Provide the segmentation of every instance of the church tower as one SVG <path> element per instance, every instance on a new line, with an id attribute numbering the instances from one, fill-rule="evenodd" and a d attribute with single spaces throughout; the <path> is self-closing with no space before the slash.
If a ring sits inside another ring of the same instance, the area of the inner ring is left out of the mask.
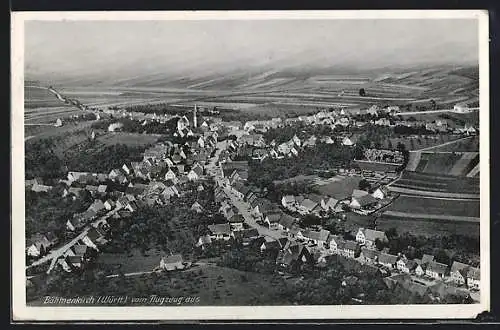
<path id="1" fill-rule="evenodd" d="M 195 103 L 193 111 L 193 127 L 196 128 L 197 128 L 197 106 Z"/>

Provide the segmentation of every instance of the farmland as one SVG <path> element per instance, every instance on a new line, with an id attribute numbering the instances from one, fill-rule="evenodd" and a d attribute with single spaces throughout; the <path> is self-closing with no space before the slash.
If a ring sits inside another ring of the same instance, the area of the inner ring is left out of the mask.
<path id="1" fill-rule="evenodd" d="M 377 219 L 377 230 L 387 230 L 394 227 L 399 232 L 409 232 L 415 235 L 422 235 L 430 237 L 438 235 L 446 236 L 451 234 L 462 235 L 470 237 L 478 238 L 479 236 L 480 227 L 479 223 L 461 222 L 452 222 L 428 219 L 429 218 L 417 219 L 411 219 L 404 217 L 395 217 L 384 215 Z"/>
<path id="2" fill-rule="evenodd" d="M 475 135 L 477 136 L 472 136 L 465 139 L 459 140 L 455 143 L 436 147 L 431 150 L 437 152 L 479 152 L 479 136 Z"/>
<path id="3" fill-rule="evenodd" d="M 453 135 L 448 134 L 444 135 L 412 135 L 404 137 L 400 137 L 388 138 L 382 141 L 382 148 L 387 149 L 392 149 L 396 147 L 399 143 L 405 145 L 405 149 L 410 151 L 422 149 L 435 146 L 440 145 L 447 142 L 456 140 L 460 138 L 458 135 Z"/>
<path id="4" fill-rule="evenodd" d="M 478 200 L 452 200 L 429 198 L 424 198 L 421 196 L 407 196 L 401 195 L 385 210 L 434 215 L 450 215 L 474 217 L 479 217 L 479 209 L 480 205 Z"/>
<path id="5" fill-rule="evenodd" d="M 350 195 L 354 189 L 358 189 L 359 183 L 363 178 L 359 176 L 338 176 L 330 183 L 318 186 L 315 186 L 315 190 L 316 190 L 321 194 L 328 195 L 340 200 L 344 199 Z"/>
<path id="6" fill-rule="evenodd" d="M 479 186 L 479 178 L 474 178 L 458 177 L 415 172 L 405 171 L 400 180 L 396 181 L 391 187 L 398 187 L 429 192 L 438 192 L 443 193 L 475 195 L 479 198 L 480 187 Z"/>
<path id="7" fill-rule="evenodd" d="M 159 266 L 160 260 L 165 253 L 154 249 L 148 251 L 143 255 L 138 249 L 134 249 L 128 254 L 125 252 L 120 253 L 104 252 L 99 255 L 96 261 L 100 268 L 110 271 L 113 275 L 119 272 L 125 273 L 142 272 L 152 271 L 154 268 Z"/>
<path id="8" fill-rule="evenodd" d="M 117 132 L 115 133 L 106 133 L 98 137 L 97 140 L 107 145 L 118 144 L 125 144 L 129 146 L 143 146 L 155 143 L 158 140 L 159 136 L 148 134 L 129 133 L 121 132 Z"/>

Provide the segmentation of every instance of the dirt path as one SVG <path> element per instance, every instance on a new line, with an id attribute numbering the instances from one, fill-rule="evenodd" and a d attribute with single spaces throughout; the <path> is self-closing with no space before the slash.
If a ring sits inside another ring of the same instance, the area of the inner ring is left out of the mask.
<path id="1" fill-rule="evenodd" d="M 419 152 L 431 150 L 437 148 L 455 143 L 466 139 L 468 139 L 471 137 L 464 137 L 462 138 L 446 142 L 442 144 L 432 146 L 423 148 L 418 150 L 414 150 L 413 152 Z"/>
<path id="2" fill-rule="evenodd" d="M 382 214 L 384 215 L 405 218 L 427 219 L 432 220 L 444 220 L 462 222 L 466 222 L 479 223 L 481 218 L 473 217 L 444 215 L 424 214 L 393 211 L 386 211 Z"/>

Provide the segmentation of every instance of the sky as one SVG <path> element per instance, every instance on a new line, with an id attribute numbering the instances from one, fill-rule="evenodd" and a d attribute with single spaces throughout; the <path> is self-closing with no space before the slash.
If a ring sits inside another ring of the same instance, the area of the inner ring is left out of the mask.
<path id="1" fill-rule="evenodd" d="M 478 64 L 478 21 L 461 19 L 387 19 L 329 20 L 244 20 L 138 21 L 29 21 L 25 23 L 25 74 L 28 79 L 58 78 L 86 76 L 95 79 L 115 79 L 153 75 L 165 75 L 178 76 L 203 73 L 223 73 L 238 70 L 275 69 L 310 67 L 352 67 L 367 69 L 388 66 L 413 66 L 423 64 Z"/>

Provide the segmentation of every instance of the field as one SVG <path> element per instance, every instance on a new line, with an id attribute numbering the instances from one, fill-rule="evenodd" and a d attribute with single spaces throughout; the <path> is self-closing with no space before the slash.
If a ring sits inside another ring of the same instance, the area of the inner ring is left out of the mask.
<path id="1" fill-rule="evenodd" d="M 73 123 L 65 125 L 61 127 L 48 126 L 34 126 L 26 125 L 24 130 L 25 136 L 25 141 L 53 137 L 61 136 L 82 135 L 81 138 L 84 139 L 90 137 L 91 132 L 90 127 L 94 121 L 84 121 L 86 122 Z"/>
<path id="2" fill-rule="evenodd" d="M 112 288 L 119 288 L 120 292 L 135 292 L 139 289 L 142 294 L 136 297 L 146 297 L 144 302 L 132 303 L 136 306 L 160 305 L 146 302 L 152 294 L 161 297 L 199 297 L 198 303 L 184 301 L 178 304 L 184 306 L 238 306 L 261 305 L 290 305 L 289 301 L 282 297 L 278 298 L 282 286 L 284 279 L 256 273 L 245 272 L 234 269 L 209 265 L 199 265 L 185 271 L 181 271 L 156 275 L 150 274 L 125 277 L 124 282 L 117 285 L 116 281 L 123 281 L 118 278 L 107 279 L 107 287 Z M 30 306 L 38 306 L 42 304 L 40 300 L 29 302 Z M 177 305 L 173 302 L 162 305 L 167 306 Z M 110 289 L 109 294 L 114 294 Z M 106 291 L 103 287 L 101 290 Z"/>
<path id="3" fill-rule="evenodd" d="M 405 171 L 400 180 L 397 181 L 391 186 L 405 188 L 427 192 L 434 192 L 458 194 L 475 195 L 479 198 L 480 187 L 478 178 L 457 177 L 433 174 Z"/>
<path id="4" fill-rule="evenodd" d="M 423 198 L 420 196 L 404 196 L 402 195 L 395 199 L 394 202 L 385 210 L 393 211 L 415 213 L 419 214 L 440 215 L 451 215 L 471 217 L 479 217 L 479 208 L 480 210 L 479 200 L 451 200 L 428 198 Z"/>
<path id="5" fill-rule="evenodd" d="M 158 102 L 165 102 L 171 105 L 180 105 L 191 106 L 195 104 L 207 107 L 215 106 L 230 109 L 238 109 L 256 114 L 267 113 L 278 116 L 283 116 L 290 113 L 307 113 L 318 108 L 327 108 L 335 106 L 366 108 L 374 104 L 385 105 L 410 105 L 417 104 L 427 106 L 432 98 L 441 106 L 451 106 L 456 102 L 477 97 L 478 83 L 476 76 L 468 74 L 464 77 L 465 68 L 461 71 L 454 68 L 440 67 L 409 72 L 399 72 L 376 70 L 366 73 L 342 73 L 335 69 L 300 71 L 289 70 L 254 72 L 236 72 L 222 76 L 216 73 L 203 73 L 182 77 L 169 77 L 161 73 L 127 78 L 111 82 L 86 83 L 87 87 L 78 86 L 78 82 L 68 85 L 54 86 L 63 94 L 79 100 L 84 104 L 101 108 Z M 49 107 L 58 105 L 56 99 L 43 90 L 26 93 L 28 107 Z M 359 96 L 360 87 L 365 89 L 366 96 Z M 462 115 L 450 114 L 461 122 Z"/>
<path id="6" fill-rule="evenodd" d="M 457 140 L 457 142 L 452 144 L 443 145 L 432 149 L 433 152 L 479 152 L 479 136 L 471 136 L 467 138 L 462 140 Z"/>
<path id="7" fill-rule="evenodd" d="M 358 189 L 359 183 L 362 179 L 362 177 L 356 176 L 337 176 L 332 182 L 324 185 L 315 186 L 315 190 L 319 193 L 323 195 L 328 195 L 333 197 L 336 199 L 340 200 L 344 199 L 348 197 L 352 194 L 353 189 Z"/>
<path id="8" fill-rule="evenodd" d="M 459 222 L 449 222 L 424 219 L 411 219 L 399 217 L 391 217 L 383 215 L 377 219 L 377 230 L 387 230 L 393 227 L 397 230 L 398 233 L 408 232 L 417 235 L 423 235 L 429 237 L 439 235 L 449 236 L 450 234 L 454 234 L 477 238 L 479 237 L 480 228 L 479 223 Z"/>
<path id="9" fill-rule="evenodd" d="M 395 149 L 400 142 L 405 145 L 406 150 L 413 151 L 440 145 L 447 142 L 459 139 L 461 137 L 457 135 L 445 134 L 447 135 L 438 135 L 412 136 L 402 137 L 388 138 L 382 141 L 382 148 L 387 149 Z"/>
<path id="10" fill-rule="evenodd" d="M 96 261 L 100 268 L 109 270 L 114 274 L 121 272 L 125 274 L 127 273 L 152 271 L 155 267 L 159 266 L 161 257 L 165 254 L 162 251 L 154 250 L 147 251 L 146 255 L 142 255 L 139 250 L 133 250 L 130 254 L 122 253 L 116 253 L 106 252 L 100 253 Z"/>
<path id="11" fill-rule="evenodd" d="M 146 134 L 132 133 L 118 132 L 116 133 L 105 133 L 97 138 L 97 140 L 107 145 L 118 144 L 125 144 L 129 146 L 143 146 L 155 143 L 158 139 L 160 137 L 156 135 Z"/>

